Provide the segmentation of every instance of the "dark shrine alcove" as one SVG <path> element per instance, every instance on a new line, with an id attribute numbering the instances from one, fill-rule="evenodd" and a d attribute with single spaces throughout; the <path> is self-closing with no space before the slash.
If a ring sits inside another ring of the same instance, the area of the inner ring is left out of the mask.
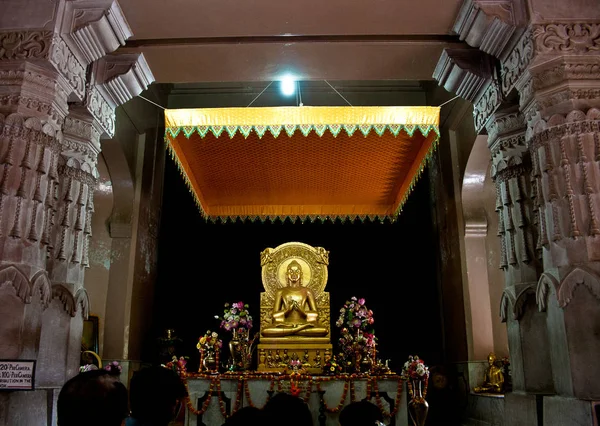
<path id="1" fill-rule="evenodd" d="M 296 221 L 213 223 L 202 218 L 184 181 L 172 159 L 167 157 L 158 254 L 158 275 L 153 313 L 152 335 L 146 337 L 145 360 L 157 361 L 156 339 L 164 334 L 165 329 L 172 328 L 183 341 L 178 354 L 190 357 L 190 370 L 197 368 L 198 356 L 195 344 L 208 329 L 218 331 L 225 344 L 229 339 L 228 332 L 218 330 L 218 322 L 213 316 L 222 314 L 224 303 L 242 300 L 250 305 L 250 312 L 258 323 L 260 293 L 263 289 L 261 279 L 260 252 L 268 247 L 275 247 L 285 242 L 296 241 L 330 250 L 329 278 L 326 290 L 330 292 L 332 339 L 334 352 L 339 332 L 334 323 L 344 302 L 352 296 L 365 298 L 367 306 L 374 312 L 375 328 L 381 359 L 390 359 L 392 369 L 399 372 L 407 356 L 416 353 L 431 365 L 441 363 L 443 346 L 437 273 L 437 247 L 431 210 L 428 174 L 424 172 L 404 207 L 403 212 L 395 222 L 327 221 L 304 222 Z"/>

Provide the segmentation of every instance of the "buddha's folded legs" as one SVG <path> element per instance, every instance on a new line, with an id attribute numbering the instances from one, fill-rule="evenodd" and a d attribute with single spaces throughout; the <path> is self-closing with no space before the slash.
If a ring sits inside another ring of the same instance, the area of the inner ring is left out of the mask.
<path id="1" fill-rule="evenodd" d="M 297 335 L 315 337 L 324 336 L 328 333 L 325 328 L 308 323 L 303 324 L 297 324 L 293 325 L 289 324 L 280 324 L 267 328 L 263 329 L 262 334 L 265 337 L 280 337 L 292 335 Z"/>

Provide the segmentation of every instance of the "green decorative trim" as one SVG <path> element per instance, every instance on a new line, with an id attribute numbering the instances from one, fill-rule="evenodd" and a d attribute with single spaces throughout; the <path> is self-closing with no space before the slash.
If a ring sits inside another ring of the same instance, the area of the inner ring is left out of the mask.
<path id="1" fill-rule="evenodd" d="M 348 136 L 352 136 L 358 129 L 366 138 L 371 131 L 375 131 L 380 137 L 384 134 L 386 130 L 396 136 L 402 131 L 406 132 L 411 138 L 417 129 L 420 131 L 423 136 L 427 136 L 432 130 L 440 137 L 438 126 L 432 125 L 384 125 L 380 124 L 372 125 L 339 124 L 323 125 L 297 125 L 291 124 L 281 126 L 277 125 L 273 126 L 252 126 L 248 125 L 236 126 L 193 126 L 171 127 L 166 128 L 165 132 L 165 136 L 175 138 L 182 132 L 187 139 L 196 132 L 203 138 L 210 132 L 217 138 L 221 136 L 224 130 L 232 139 L 238 132 L 246 138 L 254 131 L 261 139 L 268 130 L 276 139 L 280 134 L 283 129 L 291 137 L 298 129 L 305 137 L 313 130 L 320 138 L 327 130 L 336 138 L 342 129 Z"/>
<path id="2" fill-rule="evenodd" d="M 433 158 L 434 153 L 439 143 L 439 132 L 438 135 L 432 142 L 429 148 L 427 153 L 421 163 L 417 172 L 413 177 L 410 184 L 408 189 L 401 200 L 393 216 L 392 220 L 394 220 L 399 216 L 402 211 L 405 204 L 409 196 L 412 192 L 424 170 L 431 162 Z"/>
<path id="3" fill-rule="evenodd" d="M 188 189 L 194 200 L 194 201 L 203 217 L 209 217 L 193 188 L 193 186 L 182 165 L 169 139 L 165 136 L 165 144 L 167 149 L 170 156 L 175 162 L 180 173 Z"/>

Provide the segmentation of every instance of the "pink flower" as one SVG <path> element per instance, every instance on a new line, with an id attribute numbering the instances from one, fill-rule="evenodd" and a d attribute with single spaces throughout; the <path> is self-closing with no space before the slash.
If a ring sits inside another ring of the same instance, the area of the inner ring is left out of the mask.
<path id="1" fill-rule="evenodd" d="M 364 305 L 365 304 L 365 300 L 366 299 L 362 298 L 358 300 L 358 304 L 360 305 Z"/>

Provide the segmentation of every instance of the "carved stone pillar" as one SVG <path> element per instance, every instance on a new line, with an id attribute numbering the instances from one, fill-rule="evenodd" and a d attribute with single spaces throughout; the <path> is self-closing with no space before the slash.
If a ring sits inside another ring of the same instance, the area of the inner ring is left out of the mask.
<path id="1" fill-rule="evenodd" d="M 525 120 L 516 106 L 508 110 L 499 111 L 493 114 L 487 126 L 488 142 L 492 156 L 491 175 L 496 184 L 496 210 L 499 216 L 499 225 L 498 234 L 501 246 L 501 261 L 499 267 L 505 271 L 505 288 L 501 302 L 500 313 L 502 321 L 507 323 L 513 387 L 513 391 L 553 392 L 552 378 L 540 366 L 549 365 L 548 340 L 544 318 L 535 307 L 535 291 L 541 264 L 541 247 L 536 247 L 537 235 L 536 214 L 532 199 L 536 190 L 535 182 L 531 182 L 531 160 L 525 141 Z"/>
<path id="2" fill-rule="evenodd" d="M 128 70 L 114 71 L 109 82 L 104 73 L 97 72 L 98 64 L 106 64 L 105 55 L 124 43 L 131 33 L 116 0 L 94 0 L 79 2 L 59 0 L 52 2 L 40 1 L 10 2 L 4 6 L 0 24 L 0 165 L 0 358 L 33 359 L 37 361 L 34 392 L 0 393 L 0 426 L 13 425 L 56 424 L 55 402 L 63 382 L 75 373 L 79 364 L 83 318 L 87 316 L 88 300 L 83 284 L 84 269 L 87 264 L 96 169 L 100 135 L 111 137 L 114 132 L 114 110 L 117 105 L 138 94 L 153 80 L 142 56 L 131 62 Z M 15 23 L 23 24 L 24 31 L 14 31 Z M 126 75 L 128 79 L 123 85 L 119 75 Z M 119 96 L 111 96 L 110 85 Z M 118 59 L 118 65 L 128 59 Z"/>
<path id="3" fill-rule="evenodd" d="M 58 72 L 29 62 L 16 60 L 0 60 L 0 124 L 1 128 L 0 145 L 0 244 L 2 251 L 0 258 L 0 318 L 0 358 L 36 357 L 37 353 L 42 311 L 50 304 L 52 292 L 46 269 L 46 258 L 48 251 L 52 249 L 51 236 L 56 210 L 55 193 L 59 178 L 58 169 L 60 154 L 61 126 L 67 111 L 67 90 L 58 80 Z"/>
<path id="4" fill-rule="evenodd" d="M 550 337 L 553 375 L 559 395 L 574 396 L 580 399 L 600 399 L 600 382 L 591 378 L 600 376 L 600 367 L 595 360 L 600 350 L 600 339 L 594 330 L 600 322 L 600 66 L 600 24 L 575 23 L 571 24 L 538 24 L 533 26 L 532 31 L 536 54 L 522 85 L 522 97 L 528 98 L 526 108 L 529 118 L 527 136 L 533 159 L 533 173 L 539 188 L 537 202 L 539 214 L 539 243 L 543 248 L 544 275 L 539 280 L 537 291 L 540 309 L 547 311 Z"/>
<path id="5" fill-rule="evenodd" d="M 454 30 L 470 45 L 499 59 L 499 74 L 493 75 L 481 90 L 482 95 L 473 101 L 476 130 L 488 127 L 504 104 L 518 97 L 520 111 L 527 125 L 525 141 L 531 160 L 531 217 L 533 245 L 526 253 L 541 254 L 542 271 L 521 269 L 521 265 L 527 265 L 517 245 L 512 253 L 512 241 L 520 242 L 514 222 L 514 182 L 499 186 L 498 207 L 505 221 L 500 231 L 506 253 L 505 261 L 507 290 L 504 301 L 514 300 L 513 315 L 523 313 L 520 330 L 527 315 L 531 316 L 529 330 L 543 322 L 547 331 L 549 349 L 538 343 L 539 351 L 548 352 L 550 362 L 528 364 L 523 347 L 527 339 L 509 339 L 513 365 L 522 363 L 525 393 L 507 394 L 505 411 L 507 424 L 592 424 L 592 406 L 587 400 L 600 399 L 600 369 L 596 360 L 600 347 L 597 327 L 600 322 L 600 167 L 599 121 L 600 116 L 600 10 L 594 2 L 575 0 L 561 3 L 550 0 L 523 1 L 517 0 L 503 1 L 465 0 Z M 552 397 L 533 394 L 528 378 L 548 371 L 551 364 L 553 388 L 559 396 Z M 541 315 L 534 314 L 526 296 L 532 292 L 530 281 L 535 272 L 542 272 L 536 286 L 536 298 Z M 523 14 L 525 3 L 529 13 L 525 21 Z M 511 33 L 508 25 L 512 23 L 518 27 Z M 511 224 L 505 223 L 510 210 Z M 520 294 L 527 303 L 518 303 Z M 496 170 L 497 182 L 503 181 Z M 508 309 L 503 309 L 508 320 Z"/>
<path id="6" fill-rule="evenodd" d="M 61 128 L 67 113 L 67 100 L 71 87 L 55 68 L 39 61 L 18 59 L 45 55 L 50 51 L 48 38 L 40 34 L 1 33 L 0 40 L 17 40 L 15 50 L 5 51 L 0 61 L 0 133 L 0 245 L 2 252 L 0 259 L 0 346 L 0 359 L 37 359 L 36 372 L 41 372 L 40 365 L 64 362 L 64 350 L 53 354 L 41 354 L 40 349 L 44 341 L 42 330 L 50 320 L 58 327 L 69 330 L 71 317 L 58 307 L 54 297 L 65 298 L 66 294 L 58 294 L 52 286 L 46 267 L 47 257 L 53 250 L 52 232 L 56 222 L 57 203 L 56 198 L 60 178 L 59 169 L 62 135 Z M 5 394 L 0 396 L 0 411 L 6 412 L 6 424 L 37 424 L 53 415 L 45 408 L 56 396 L 54 390 Z M 20 413 L 21 421 L 15 421 L 17 411 L 25 411 L 27 406 L 36 406 L 41 408 Z M 44 384 L 43 374 L 36 374 L 36 387 Z M 69 293 L 69 301 L 74 299 Z M 70 309 L 75 310 L 75 302 Z"/>

